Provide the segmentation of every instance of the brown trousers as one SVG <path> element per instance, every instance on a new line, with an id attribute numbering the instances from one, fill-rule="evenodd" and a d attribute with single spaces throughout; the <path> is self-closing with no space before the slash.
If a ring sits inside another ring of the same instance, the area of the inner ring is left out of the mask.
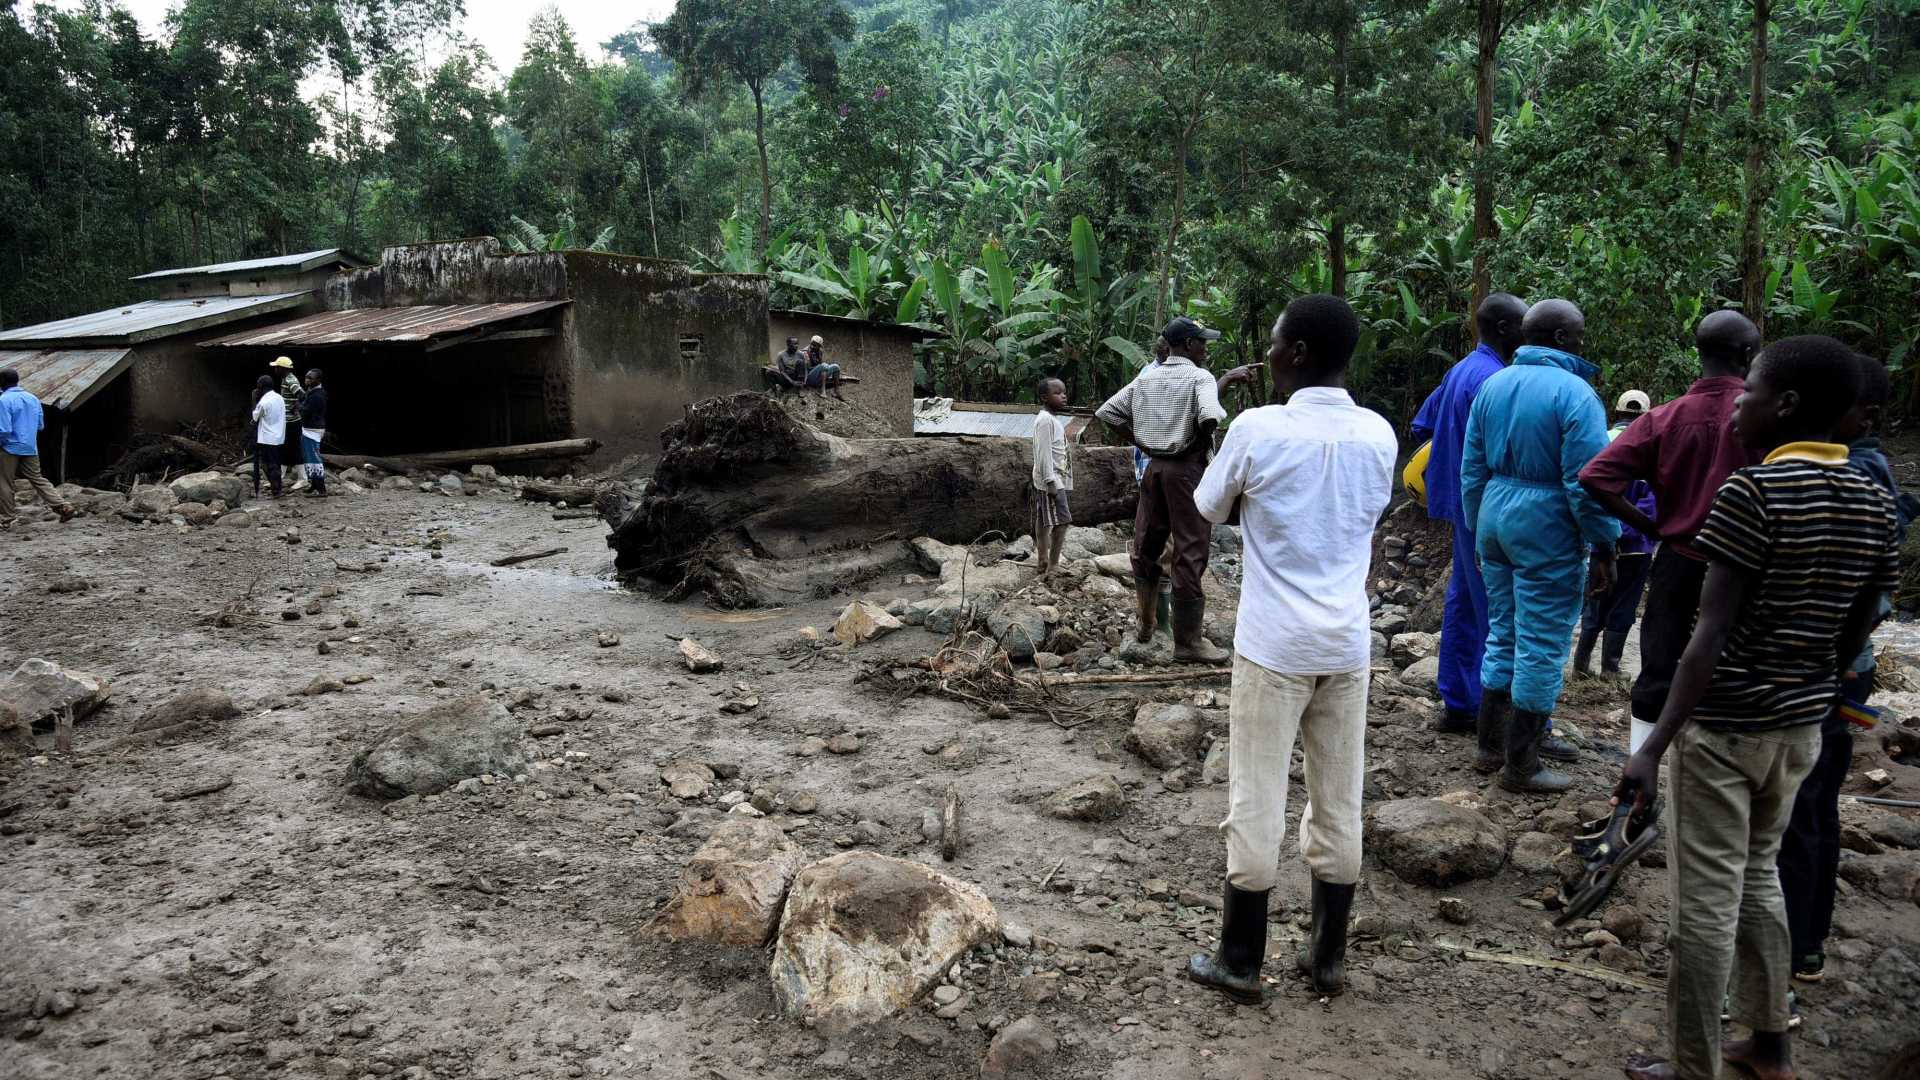
<path id="1" fill-rule="evenodd" d="M 1170 542 L 1173 548 L 1172 571 L 1174 597 L 1191 600 L 1203 596 L 1202 579 L 1208 560 L 1212 526 L 1198 511 L 1193 495 L 1208 466 L 1203 454 L 1189 457 L 1156 457 L 1147 465 L 1137 505 L 1135 525 L 1136 542 L 1132 554 L 1133 571 L 1138 582 L 1159 582 L 1161 553 Z"/>
<path id="2" fill-rule="evenodd" d="M 16 478 L 24 479 L 46 505 L 56 510 L 71 509 L 54 487 L 43 475 L 38 455 L 23 456 L 0 452 L 0 521 L 9 521 L 15 516 L 17 504 Z"/>

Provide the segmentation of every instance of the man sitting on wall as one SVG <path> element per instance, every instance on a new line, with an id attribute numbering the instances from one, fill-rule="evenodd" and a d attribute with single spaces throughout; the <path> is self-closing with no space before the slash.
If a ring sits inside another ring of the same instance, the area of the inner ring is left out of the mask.
<path id="1" fill-rule="evenodd" d="M 762 370 L 769 389 L 800 389 L 804 384 L 807 366 L 807 356 L 798 347 L 798 337 L 786 337 L 785 350 L 774 355 L 772 365 Z"/>

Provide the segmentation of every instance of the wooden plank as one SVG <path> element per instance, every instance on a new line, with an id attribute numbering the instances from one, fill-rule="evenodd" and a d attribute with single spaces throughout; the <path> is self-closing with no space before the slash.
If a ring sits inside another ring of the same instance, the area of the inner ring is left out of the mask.
<path id="1" fill-rule="evenodd" d="M 539 551 L 506 556 L 494 560 L 489 564 L 494 567 L 507 567 L 567 552 L 568 548 L 563 546 Z"/>
<path id="2" fill-rule="evenodd" d="M 577 438 L 535 443 L 413 454 L 377 455 L 323 454 L 327 464 L 343 469 L 368 465 L 398 472 L 533 460 L 562 459 L 588 455 L 598 449 L 599 443 L 593 438 Z"/>

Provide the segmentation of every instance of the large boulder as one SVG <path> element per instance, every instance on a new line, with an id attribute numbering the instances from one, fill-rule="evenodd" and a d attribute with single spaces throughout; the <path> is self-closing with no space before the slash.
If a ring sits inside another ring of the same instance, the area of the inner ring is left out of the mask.
<path id="1" fill-rule="evenodd" d="M 190 723 L 203 726 L 210 726 L 225 722 L 238 714 L 239 710 L 229 694 L 219 688 L 202 686 L 187 690 L 167 702 L 152 709 L 133 724 L 133 732 L 145 732 Z"/>
<path id="2" fill-rule="evenodd" d="M 1187 705 L 1147 703 L 1137 709 L 1132 727 L 1124 742 L 1125 747 L 1158 769 L 1166 770 L 1192 764 L 1202 744 L 1206 727 L 1205 720 L 1197 709 Z"/>
<path id="3" fill-rule="evenodd" d="M 209 504 L 217 500 L 222 501 L 229 506 L 238 505 L 244 498 L 248 489 L 247 481 L 237 474 L 206 471 L 187 474 L 171 481 L 169 485 L 178 502 Z"/>
<path id="4" fill-rule="evenodd" d="M 1442 887 L 1464 881 L 1490 877 L 1499 871 L 1507 856 L 1507 832 L 1475 810 L 1432 799 L 1401 799 L 1378 805 L 1367 815 L 1364 840 L 1367 847 L 1382 864 L 1404 880 L 1417 884 Z"/>
<path id="5" fill-rule="evenodd" d="M 353 758 L 347 774 L 350 790 L 372 798 L 396 799 L 410 794 L 436 794 L 467 778 L 484 774 L 510 775 L 526 771 L 527 761 L 520 744 L 520 727 L 501 704 L 477 694 L 440 704 L 389 729 Z"/>
<path id="6" fill-rule="evenodd" d="M 671 900 L 654 922 L 655 931 L 673 939 L 758 947 L 766 944 L 778 925 L 786 892 L 807 857 L 803 849 L 789 841 L 780 827 L 768 821 L 728 816 L 692 857 Z"/>
<path id="7" fill-rule="evenodd" d="M 830 1035 L 893 1015 L 930 989 L 949 965 L 975 946 L 997 937 L 1000 918 L 982 890 L 913 862 L 866 852 L 851 852 L 819 861 L 803 869 L 794 881 L 781 921 L 770 972 L 775 995 L 787 1013 L 809 1018 Z"/>
<path id="8" fill-rule="evenodd" d="M 168 513 L 180 499 L 171 487 L 158 485 L 147 485 L 134 488 L 129 494 L 125 508 L 128 512 L 150 516 L 159 516 Z"/>
<path id="9" fill-rule="evenodd" d="M 1101 773 L 1086 778 L 1061 789 L 1046 799 L 1043 809 L 1051 816 L 1067 820 L 1104 821 L 1119 816 L 1126 807 L 1126 793 L 1116 777 L 1108 773 Z"/>
<path id="10" fill-rule="evenodd" d="M 110 683 L 87 672 L 67 669 L 54 662 L 34 657 L 21 663 L 9 677 L 0 683 L 0 701 L 8 704 L 18 716 L 18 723 L 28 725 L 70 709 L 75 720 L 83 719 L 97 710 L 111 694 Z"/>
<path id="11" fill-rule="evenodd" d="M 1839 876 L 1860 890 L 1894 901 L 1920 902 L 1920 855 L 1912 852 L 1897 852 L 1877 855 L 1857 856 L 1847 852 L 1839 865 Z"/>

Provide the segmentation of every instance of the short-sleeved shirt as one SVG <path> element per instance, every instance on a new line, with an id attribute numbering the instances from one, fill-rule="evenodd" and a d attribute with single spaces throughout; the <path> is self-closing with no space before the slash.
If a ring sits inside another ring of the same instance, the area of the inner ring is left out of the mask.
<path id="1" fill-rule="evenodd" d="M 256 424 L 255 441 L 263 445 L 283 445 L 285 441 L 286 424 L 287 420 L 285 401 L 277 392 L 266 391 L 255 405 L 252 416 Z"/>
<path id="2" fill-rule="evenodd" d="M 1694 542 L 1702 555 L 1752 575 L 1754 579 L 1715 668 L 1711 685 L 1691 718 L 1713 729 L 1741 731 L 1765 730 L 1821 722 L 1830 712 L 1838 692 L 1836 648 L 1850 610 L 1863 592 L 1877 594 L 1898 585 L 1899 563 L 1894 506 L 1884 490 L 1847 462 L 1846 447 L 1822 443 L 1792 443 L 1777 450 L 1761 464 L 1736 470 L 1724 484 Z"/>
<path id="3" fill-rule="evenodd" d="M 1742 445 L 1731 425 L 1733 405 L 1745 386 L 1742 379 L 1733 375 L 1698 379 L 1683 396 L 1657 407 L 1636 420 L 1583 468 L 1579 479 L 1600 491 L 1627 496 L 1633 481 L 1644 480 L 1650 485 L 1660 510 L 1658 539 L 1691 559 L 1703 556 L 1692 544 L 1726 478 L 1737 468 L 1757 464 L 1757 456 Z"/>
<path id="4" fill-rule="evenodd" d="M 1226 413 L 1219 403 L 1216 379 L 1183 355 L 1172 355 L 1159 363 L 1146 367 L 1133 381 L 1101 406 L 1095 415 L 1104 422 L 1129 427 L 1137 446 L 1156 457 L 1178 455 L 1192 450 L 1201 423 L 1210 420 L 1217 423 L 1226 420 Z"/>

